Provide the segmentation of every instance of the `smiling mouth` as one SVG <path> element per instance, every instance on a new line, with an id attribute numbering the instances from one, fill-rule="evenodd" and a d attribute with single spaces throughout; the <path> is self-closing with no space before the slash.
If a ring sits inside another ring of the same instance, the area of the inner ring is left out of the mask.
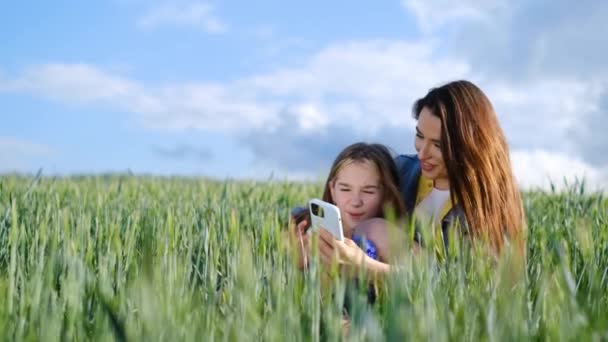
<path id="1" fill-rule="evenodd" d="M 361 214 L 349 214 L 349 216 L 352 218 L 350 219 L 359 220 L 365 215 Z"/>
<path id="2" fill-rule="evenodd" d="M 435 167 L 435 165 L 424 163 L 422 163 L 421 168 L 425 171 L 432 171 Z"/>

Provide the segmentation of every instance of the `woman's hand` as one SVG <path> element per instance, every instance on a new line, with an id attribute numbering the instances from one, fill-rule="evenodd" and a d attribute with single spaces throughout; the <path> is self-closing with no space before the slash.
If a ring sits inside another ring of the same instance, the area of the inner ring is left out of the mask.
<path id="1" fill-rule="evenodd" d="M 306 233 L 306 228 L 308 225 L 308 221 L 304 219 L 296 225 L 295 221 L 293 218 L 290 222 L 289 231 L 290 245 L 295 247 L 297 256 L 297 265 L 298 269 L 302 270 L 306 268 L 308 264 L 309 252 L 309 237 Z"/>
<path id="2" fill-rule="evenodd" d="M 319 230 L 319 248 L 321 261 L 331 269 L 331 265 L 336 263 L 351 272 L 357 273 L 366 260 L 365 252 L 352 240 L 345 237 L 343 242 L 336 240 L 332 234 L 321 227 Z"/>

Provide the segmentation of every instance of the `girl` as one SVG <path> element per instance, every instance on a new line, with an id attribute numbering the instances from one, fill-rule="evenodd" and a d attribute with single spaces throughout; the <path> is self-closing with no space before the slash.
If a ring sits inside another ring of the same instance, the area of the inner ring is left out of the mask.
<path id="1" fill-rule="evenodd" d="M 364 239 L 355 234 L 355 227 L 372 218 L 384 218 L 386 213 L 392 211 L 396 217 L 400 217 L 404 214 L 405 208 L 399 188 L 397 168 L 389 151 L 385 146 L 378 144 L 355 143 L 345 148 L 336 158 L 332 166 L 324 187 L 323 200 L 336 205 L 340 210 L 345 240 L 347 244 L 365 254 L 352 239 L 362 244 Z M 298 265 L 300 269 L 306 267 L 308 259 L 308 249 L 309 237 L 306 231 L 310 221 L 307 215 L 308 211 L 303 209 L 304 217 L 294 217 L 294 221 L 299 222 L 295 229 L 290 229 L 292 233 L 292 242 L 298 246 Z M 373 245 L 369 243 L 363 246 L 369 257 L 386 261 L 383 253 L 377 255 Z M 322 253 L 321 257 L 329 261 Z M 322 230 L 324 234 L 329 232 Z"/>

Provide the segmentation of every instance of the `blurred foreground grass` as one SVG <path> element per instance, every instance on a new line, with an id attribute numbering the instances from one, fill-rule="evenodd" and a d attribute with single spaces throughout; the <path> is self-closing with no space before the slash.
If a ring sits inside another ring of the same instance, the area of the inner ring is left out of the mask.
<path id="1" fill-rule="evenodd" d="M 343 279 L 333 279 L 333 295 L 328 295 L 316 264 L 305 276 L 295 270 L 290 257 L 282 248 L 281 233 L 285 228 L 290 208 L 320 195 L 322 185 L 281 182 L 216 182 L 193 179 L 120 176 L 61 179 L 7 176 L 0 177 L 0 331 L 6 340 L 186 340 L 334 340 L 344 338 L 341 326 L 344 293 L 349 291 L 351 323 L 347 338 L 354 340 L 523 340 L 608 340 L 608 201 L 599 194 L 586 194 L 581 183 L 562 193 L 531 192 L 523 194 L 529 226 L 525 272 L 517 272 L 518 259 L 507 256 L 497 261 L 471 254 L 469 258 L 438 263 L 432 252 L 405 259 L 402 268 L 380 286 L 376 305 L 367 306 L 364 288 L 352 290 Z"/>

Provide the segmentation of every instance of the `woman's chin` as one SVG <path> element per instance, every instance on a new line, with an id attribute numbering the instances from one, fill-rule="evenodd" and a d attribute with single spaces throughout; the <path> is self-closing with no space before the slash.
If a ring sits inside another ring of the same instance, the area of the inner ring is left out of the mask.
<path id="1" fill-rule="evenodd" d="M 431 179 L 432 180 L 436 178 L 436 172 L 433 172 L 436 170 L 431 171 L 427 171 L 423 169 L 422 168 L 422 173 L 427 179 Z"/>

